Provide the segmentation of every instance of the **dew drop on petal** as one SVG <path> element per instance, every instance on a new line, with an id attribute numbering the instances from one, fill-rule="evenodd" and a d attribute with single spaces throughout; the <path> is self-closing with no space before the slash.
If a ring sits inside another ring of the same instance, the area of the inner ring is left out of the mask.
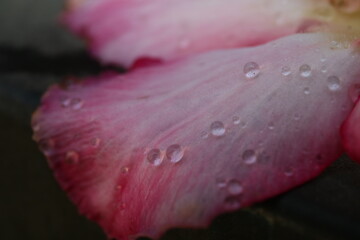
<path id="1" fill-rule="evenodd" d="M 242 160 L 243 160 L 245 164 L 253 164 L 257 161 L 257 157 L 255 151 L 250 149 L 249 150 L 245 150 L 242 155 Z"/>
<path id="2" fill-rule="evenodd" d="M 274 130 L 275 128 L 275 126 L 273 122 L 270 122 L 268 125 L 268 129 L 270 130 Z"/>
<path id="3" fill-rule="evenodd" d="M 288 177 L 294 176 L 293 175 L 293 169 L 289 167 L 290 168 L 286 168 L 284 172 L 284 175 Z"/>
<path id="4" fill-rule="evenodd" d="M 327 67 L 328 66 L 324 65 L 322 66 L 321 67 L 321 72 L 326 73 L 327 71 Z"/>
<path id="5" fill-rule="evenodd" d="M 341 88 L 341 87 L 339 78 L 336 76 L 330 76 L 329 78 L 328 76 L 327 83 L 328 89 L 332 92 L 336 92 L 342 89 Z"/>
<path id="6" fill-rule="evenodd" d="M 182 160 L 184 156 L 184 151 L 183 147 L 178 144 L 172 144 L 174 145 L 170 145 L 166 150 L 166 156 L 169 161 L 173 163 L 176 163 Z"/>
<path id="7" fill-rule="evenodd" d="M 296 121 L 300 120 L 301 116 L 297 113 L 295 113 L 293 117 L 295 121 Z"/>
<path id="8" fill-rule="evenodd" d="M 224 124 L 220 121 L 216 121 L 211 124 L 210 129 L 212 135 L 218 137 L 225 135 L 226 130 Z"/>
<path id="9" fill-rule="evenodd" d="M 79 98 L 68 98 L 64 99 L 61 103 L 62 107 L 67 108 L 67 107 L 71 107 L 72 109 L 77 110 L 81 109 L 83 105 L 83 101 Z"/>
<path id="10" fill-rule="evenodd" d="M 202 139 L 207 139 L 209 135 L 209 133 L 205 131 L 202 131 L 204 132 L 200 132 L 202 133 L 200 134 Z"/>
<path id="11" fill-rule="evenodd" d="M 238 195 L 242 193 L 243 192 L 243 188 L 239 181 L 235 179 L 234 179 L 230 181 L 227 186 L 227 192 L 228 190 L 229 194 L 234 195 Z"/>
<path id="12" fill-rule="evenodd" d="M 45 156 L 49 156 L 53 154 L 53 149 L 55 145 L 55 141 L 54 140 L 50 138 L 51 139 L 43 139 L 39 141 L 39 146 L 42 151 L 43 152 Z"/>
<path id="13" fill-rule="evenodd" d="M 235 116 L 231 119 L 233 120 L 233 124 L 236 125 L 240 124 L 240 118 L 237 116 Z"/>
<path id="14" fill-rule="evenodd" d="M 98 138 L 94 138 L 90 141 L 90 145 L 95 148 L 99 147 L 100 143 L 101 140 Z"/>
<path id="15" fill-rule="evenodd" d="M 310 93 L 310 88 L 306 87 L 305 89 L 304 87 L 304 93 L 305 95 L 309 95 Z"/>
<path id="16" fill-rule="evenodd" d="M 216 182 L 217 187 L 221 188 L 225 188 L 227 184 L 226 180 L 222 178 L 218 178 L 217 177 Z"/>
<path id="17" fill-rule="evenodd" d="M 66 153 L 65 160 L 66 162 L 70 164 L 75 164 L 79 162 L 79 154 L 75 151 L 69 151 Z"/>
<path id="18" fill-rule="evenodd" d="M 302 77 L 307 78 L 311 76 L 312 72 L 312 70 L 310 66 L 306 64 L 305 64 L 301 66 L 300 66 L 299 70 L 300 74 Z"/>
<path id="19" fill-rule="evenodd" d="M 246 63 L 243 70 L 245 75 L 248 79 L 254 79 L 258 77 L 260 73 L 260 68 L 258 64 L 254 62 L 249 62 L 247 63 Z"/>
<path id="20" fill-rule="evenodd" d="M 291 74 L 291 70 L 289 66 L 283 66 L 281 69 L 281 74 L 284 76 L 289 76 Z"/>
<path id="21" fill-rule="evenodd" d="M 235 196 L 229 196 L 225 198 L 224 202 L 224 206 L 226 210 L 232 210 L 239 209 L 241 206 L 241 202 L 239 198 Z"/>
<path id="22" fill-rule="evenodd" d="M 149 163 L 155 166 L 159 166 L 162 162 L 164 157 L 163 154 L 160 149 L 151 149 L 147 154 L 146 158 Z"/>
<path id="23" fill-rule="evenodd" d="M 130 170 L 129 167 L 125 167 L 125 166 L 121 168 L 120 171 L 122 174 L 127 174 L 129 171 Z"/>

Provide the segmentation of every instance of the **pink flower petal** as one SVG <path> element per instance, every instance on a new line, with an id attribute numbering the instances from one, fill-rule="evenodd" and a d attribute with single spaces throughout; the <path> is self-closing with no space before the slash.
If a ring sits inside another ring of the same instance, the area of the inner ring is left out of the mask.
<path id="1" fill-rule="evenodd" d="M 360 102 L 358 101 L 356 106 L 344 124 L 342 128 L 342 135 L 343 145 L 348 155 L 354 160 L 360 162 Z M 349 92 L 353 98 L 356 94 L 358 98 L 360 95 L 360 84 L 356 84 L 350 89 L 353 89 Z M 358 82 L 360 83 L 360 74 L 358 77 L 359 81 Z"/>
<path id="2" fill-rule="evenodd" d="M 304 34 L 292 36 L 258 47 L 245 49 L 217 51 L 187 58 L 159 66 L 144 68 L 122 76 L 105 75 L 97 79 L 91 79 L 62 88 L 54 85 L 45 95 L 41 106 L 33 118 L 35 138 L 46 155 L 58 181 L 83 214 L 98 222 L 110 236 L 120 239 L 142 235 L 158 237 L 166 230 L 173 227 L 204 227 L 216 216 L 223 212 L 235 210 L 276 195 L 296 186 L 316 176 L 342 153 L 338 128 L 354 106 L 347 93 L 347 89 L 359 77 L 360 56 L 351 48 L 332 49 L 329 36 L 318 34 Z"/>
<path id="3" fill-rule="evenodd" d="M 66 15 L 65 20 L 71 29 L 86 38 L 89 42 L 92 52 L 105 63 L 121 64 L 129 68 L 138 58 L 151 58 L 167 60 L 198 52 L 202 52 L 214 49 L 257 45 L 287 35 L 304 30 L 315 24 L 319 24 L 319 20 L 310 18 L 312 11 L 321 5 L 327 5 L 325 0 L 284 1 L 280 0 L 269 1 L 265 0 L 229 0 L 225 1 L 213 0 L 200 1 L 196 0 L 102 0 L 71 0 L 71 9 Z"/>

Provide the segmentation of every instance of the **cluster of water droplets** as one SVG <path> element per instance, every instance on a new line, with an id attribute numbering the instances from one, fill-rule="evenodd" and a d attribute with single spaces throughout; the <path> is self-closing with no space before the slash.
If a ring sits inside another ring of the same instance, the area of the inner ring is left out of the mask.
<path id="1" fill-rule="evenodd" d="M 223 203 L 225 208 L 228 210 L 232 210 L 237 209 L 241 207 L 241 197 L 243 193 L 243 187 L 240 181 L 236 179 L 232 179 L 228 180 L 222 178 L 218 178 L 217 180 L 216 178 L 216 184 L 219 189 L 224 189 L 226 193 L 226 196 Z"/>
<path id="2" fill-rule="evenodd" d="M 185 151 L 184 147 L 178 144 L 172 144 L 165 149 L 167 150 L 162 150 L 158 148 L 156 148 L 149 150 L 146 154 L 146 159 L 151 165 L 158 166 L 162 164 L 164 160 L 165 159 L 166 159 L 172 163 L 177 163 L 184 159 Z"/>

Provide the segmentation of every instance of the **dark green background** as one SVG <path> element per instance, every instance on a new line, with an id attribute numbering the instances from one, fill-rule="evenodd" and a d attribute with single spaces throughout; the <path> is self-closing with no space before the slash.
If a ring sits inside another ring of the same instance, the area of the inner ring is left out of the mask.
<path id="1" fill-rule="evenodd" d="M 41 95 L 49 85 L 70 76 L 82 76 L 100 73 L 101 67 L 86 54 L 83 44 L 58 25 L 58 17 L 62 8 L 62 0 L 0 0 L 0 151 L 0 168 L 1 172 L 0 187 L 0 240 L 46 240 L 77 240 L 82 239 L 93 240 L 106 239 L 101 230 L 93 223 L 78 215 L 75 207 L 71 204 L 55 182 L 45 160 L 31 139 L 30 116 L 39 102 Z M 218 217 L 208 230 L 172 230 L 165 235 L 166 239 L 236 240 L 241 239 L 278 240 L 287 239 L 311 240 L 360 239 L 360 166 L 344 157 L 333 164 L 325 173 L 315 180 L 278 197 L 248 209 Z"/>

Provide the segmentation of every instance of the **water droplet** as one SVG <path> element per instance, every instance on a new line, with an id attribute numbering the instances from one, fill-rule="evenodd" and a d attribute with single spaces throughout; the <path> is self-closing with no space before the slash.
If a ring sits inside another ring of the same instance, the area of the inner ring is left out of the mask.
<path id="1" fill-rule="evenodd" d="M 304 93 L 305 95 L 309 95 L 310 93 L 310 88 L 306 87 L 305 89 L 304 87 Z"/>
<path id="2" fill-rule="evenodd" d="M 233 124 L 236 125 L 240 124 L 240 118 L 238 116 L 234 116 L 232 120 L 233 120 Z"/>
<path id="3" fill-rule="evenodd" d="M 350 98 L 354 103 L 359 99 L 360 95 L 360 84 L 356 84 L 352 85 L 349 89 L 349 94 Z"/>
<path id="4" fill-rule="evenodd" d="M 164 157 L 164 155 L 160 149 L 151 149 L 147 154 L 147 161 L 151 164 L 155 166 L 159 166 L 162 162 Z"/>
<path id="5" fill-rule="evenodd" d="M 95 148 L 99 147 L 100 143 L 101 140 L 98 138 L 94 138 L 90 141 L 90 145 Z"/>
<path id="6" fill-rule="evenodd" d="M 327 83 L 328 87 L 330 91 L 335 92 L 341 90 L 341 87 L 339 78 L 336 76 L 330 76 L 329 78 L 328 76 Z"/>
<path id="7" fill-rule="evenodd" d="M 67 98 L 62 101 L 62 106 L 65 108 L 70 107 L 75 110 L 77 110 L 81 109 L 83 105 L 83 101 L 79 98 L 71 98 L 73 99 Z"/>
<path id="8" fill-rule="evenodd" d="M 297 113 L 295 113 L 293 119 L 294 117 L 295 122 L 296 121 L 300 120 L 301 116 Z"/>
<path id="9" fill-rule="evenodd" d="M 327 71 L 327 67 L 328 66 L 324 65 L 322 66 L 321 67 L 321 72 L 326 73 Z"/>
<path id="10" fill-rule="evenodd" d="M 36 124 L 32 126 L 33 131 L 36 132 L 40 131 L 41 127 L 40 128 L 40 124 Z"/>
<path id="11" fill-rule="evenodd" d="M 224 124 L 220 121 L 216 121 L 212 123 L 210 127 L 211 133 L 214 136 L 219 137 L 225 135 L 226 130 Z"/>
<path id="12" fill-rule="evenodd" d="M 340 49 L 342 45 L 341 44 L 341 43 L 334 40 L 330 42 L 330 49 L 334 49 L 332 50 L 336 49 Z"/>
<path id="13" fill-rule="evenodd" d="M 39 146 L 42 151 L 43 152 L 45 156 L 49 156 L 53 154 L 53 149 L 55 145 L 55 141 L 52 139 L 44 139 L 39 141 Z"/>
<path id="14" fill-rule="evenodd" d="M 319 60 L 324 63 L 324 61 L 325 63 L 327 59 L 324 57 L 323 57 Z"/>
<path id="15" fill-rule="evenodd" d="M 274 130 L 275 126 L 273 122 L 270 122 L 268 125 L 268 129 L 270 130 Z"/>
<path id="16" fill-rule="evenodd" d="M 201 138 L 203 139 L 207 139 L 209 135 L 208 132 L 204 131 L 202 132 L 201 133 Z"/>
<path id="17" fill-rule="evenodd" d="M 312 72 L 311 67 L 309 65 L 305 64 L 303 65 L 299 68 L 300 75 L 305 78 L 307 78 L 311 76 Z"/>
<path id="18" fill-rule="evenodd" d="M 249 164 L 253 164 L 257 161 L 257 157 L 256 154 L 254 150 L 247 150 L 243 152 L 242 157 L 242 158 L 244 162 L 245 163 L 251 165 Z"/>
<path id="19" fill-rule="evenodd" d="M 75 151 L 70 151 L 66 153 L 65 161 L 70 164 L 75 164 L 79 162 L 79 154 Z"/>
<path id="20" fill-rule="evenodd" d="M 234 179 L 232 180 L 228 183 L 227 189 L 228 191 L 231 195 L 238 195 L 242 193 L 243 192 L 243 188 L 239 181 Z"/>
<path id="21" fill-rule="evenodd" d="M 245 121 L 241 122 L 241 124 L 240 124 L 242 128 L 246 128 L 247 124 L 247 122 L 243 122 Z"/>
<path id="22" fill-rule="evenodd" d="M 283 66 L 281 69 L 281 74 L 284 76 L 289 76 L 291 74 L 291 70 L 289 66 Z"/>
<path id="23" fill-rule="evenodd" d="M 125 166 L 121 168 L 120 171 L 122 174 L 127 174 L 129 171 L 130 170 L 129 167 L 125 167 Z"/>
<path id="24" fill-rule="evenodd" d="M 246 63 L 243 70 L 245 75 L 248 79 L 254 79 L 258 77 L 260 73 L 260 68 L 258 64 L 254 62 L 249 62 L 247 63 Z"/>
<path id="25" fill-rule="evenodd" d="M 241 207 L 241 202 L 239 198 L 234 196 L 228 196 L 224 201 L 224 205 L 225 209 L 229 210 L 233 210 L 237 209 Z"/>
<path id="26" fill-rule="evenodd" d="M 293 176 L 293 170 L 290 166 L 289 168 L 286 168 L 284 172 L 284 175 L 288 177 Z"/>
<path id="27" fill-rule="evenodd" d="M 174 144 L 170 146 L 166 149 L 166 156 L 168 160 L 173 163 L 176 163 L 182 160 L 185 152 L 183 148 L 178 144 Z"/>
<path id="28" fill-rule="evenodd" d="M 216 185 L 220 188 L 225 188 L 227 184 L 226 180 L 222 178 L 217 178 L 216 181 Z"/>

